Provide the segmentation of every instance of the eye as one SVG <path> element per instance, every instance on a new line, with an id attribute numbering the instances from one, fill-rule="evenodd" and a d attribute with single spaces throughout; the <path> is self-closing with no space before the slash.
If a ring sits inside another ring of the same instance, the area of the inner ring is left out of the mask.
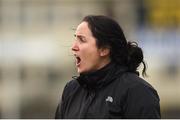
<path id="1" fill-rule="evenodd" d="M 86 39 L 83 37 L 79 37 L 80 42 L 86 42 Z"/>
<path id="2" fill-rule="evenodd" d="M 76 40 L 80 42 L 81 43 L 82 43 L 86 42 L 86 38 L 83 36 L 78 35 L 80 36 L 76 35 L 74 35 L 75 39 Z"/>

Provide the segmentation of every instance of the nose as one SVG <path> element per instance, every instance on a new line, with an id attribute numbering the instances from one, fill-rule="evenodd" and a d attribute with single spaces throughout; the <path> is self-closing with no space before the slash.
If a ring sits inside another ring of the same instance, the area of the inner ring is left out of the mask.
<path id="1" fill-rule="evenodd" d="M 71 50 L 74 51 L 78 51 L 79 49 L 79 47 L 77 41 L 75 41 L 72 45 Z"/>

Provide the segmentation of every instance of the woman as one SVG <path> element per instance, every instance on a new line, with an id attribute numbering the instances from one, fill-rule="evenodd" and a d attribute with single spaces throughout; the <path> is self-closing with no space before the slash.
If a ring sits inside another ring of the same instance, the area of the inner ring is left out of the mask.
<path id="1" fill-rule="evenodd" d="M 110 118 L 160 118 L 160 111 L 159 98 L 157 93 L 155 89 L 148 83 L 144 80 L 138 76 L 137 67 L 142 63 L 144 67 L 142 74 L 146 76 L 146 66 L 143 60 L 143 54 L 141 48 L 138 47 L 136 43 L 132 42 L 127 42 L 122 30 L 118 23 L 112 19 L 108 17 L 104 16 L 86 16 L 78 26 L 75 33 L 75 40 L 72 46 L 72 51 L 76 59 L 76 64 L 77 70 L 80 75 L 72 80 L 73 81 L 68 82 L 64 89 L 61 101 L 57 109 L 56 113 L 55 118 Z"/>

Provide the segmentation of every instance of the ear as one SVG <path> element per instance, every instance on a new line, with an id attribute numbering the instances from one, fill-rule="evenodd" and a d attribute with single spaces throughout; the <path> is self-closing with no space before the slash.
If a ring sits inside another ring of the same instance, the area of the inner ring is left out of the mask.
<path id="1" fill-rule="evenodd" d="M 100 51 L 100 56 L 103 56 L 101 57 L 106 56 L 110 54 L 110 49 L 106 47 L 105 48 L 101 48 Z"/>

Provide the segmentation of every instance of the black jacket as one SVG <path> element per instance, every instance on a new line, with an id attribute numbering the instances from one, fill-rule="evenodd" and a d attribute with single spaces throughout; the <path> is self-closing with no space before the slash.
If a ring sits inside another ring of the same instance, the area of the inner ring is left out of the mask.
<path id="1" fill-rule="evenodd" d="M 126 67 L 121 67 L 111 63 L 103 68 L 95 72 L 86 74 L 81 74 L 80 76 L 66 84 L 63 93 L 61 101 L 57 109 L 55 118 L 110 118 L 160 118 L 160 110 L 159 99 L 158 95 L 156 91 L 152 86 L 142 79 L 136 74 L 127 71 Z"/>

